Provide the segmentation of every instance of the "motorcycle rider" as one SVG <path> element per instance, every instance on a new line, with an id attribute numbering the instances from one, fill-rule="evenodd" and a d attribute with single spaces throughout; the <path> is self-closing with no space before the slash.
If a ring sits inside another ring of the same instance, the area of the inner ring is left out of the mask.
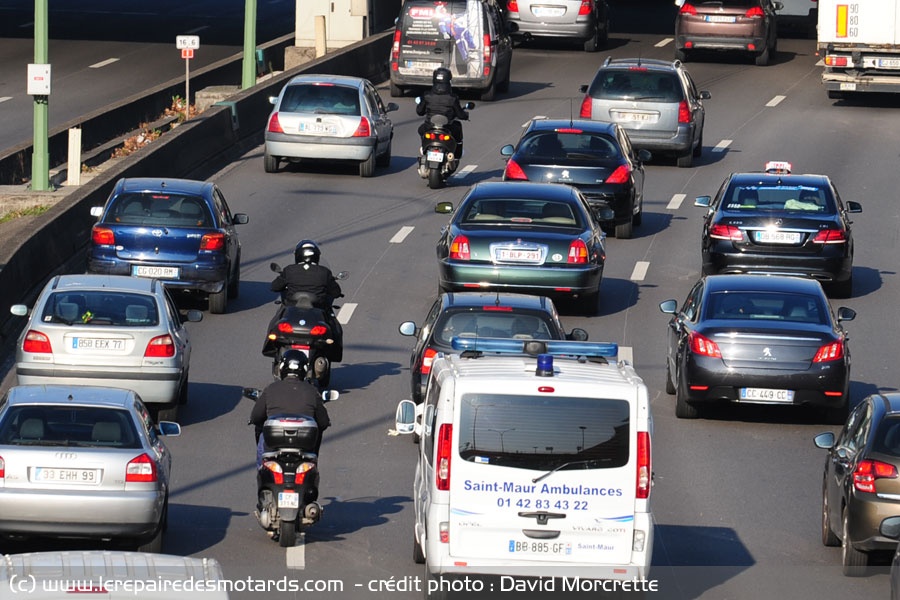
<path id="1" fill-rule="evenodd" d="M 299 350 L 291 349 L 284 353 L 279 366 L 280 379 L 271 383 L 262 391 L 251 412 L 249 423 L 254 425 L 257 444 L 257 469 L 262 465 L 262 456 L 266 449 L 262 432 L 265 421 L 272 416 L 297 415 L 313 417 L 318 425 L 318 437 L 313 451 L 318 454 L 322 439 L 322 433 L 332 424 L 320 392 L 317 387 L 305 379 L 308 365 L 306 355 Z"/>
<path id="2" fill-rule="evenodd" d="M 430 128 L 431 117 L 435 115 L 444 115 L 448 120 L 448 125 L 451 134 L 457 142 L 457 156 L 462 157 L 463 137 L 461 120 L 469 120 L 469 114 L 461 105 L 458 97 L 454 92 L 451 85 L 452 72 L 445 67 L 439 67 L 433 71 L 433 84 L 431 89 L 422 95 L 422 102 L 416 105 L 416 111 L 419 116 L 425 116 L 426 120 L 420 126 L 418 130 L 420 138 L 424 135 L 425 131 Z"/>

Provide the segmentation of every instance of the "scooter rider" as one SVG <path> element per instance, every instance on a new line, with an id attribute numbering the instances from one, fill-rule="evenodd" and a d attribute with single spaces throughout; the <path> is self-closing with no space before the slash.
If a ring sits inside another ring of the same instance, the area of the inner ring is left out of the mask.
<path id="1" fill-rule="evenodd" d="M 322 438 L 322 434 L 331 424 L 330 419 L 319 389 L 304 378 L 307 372 L 308 362 L 305 354 L 298 350 L 292 349 L 286 351 L 281 359 L 279 371 L 281 379 L 269 384 L 260 395 L 251 412 L 249 423 L 254 425 L 257 442 L 257 468 L 262 464 L 262 454 L 266 451 L 262 431 L 264 423 L 270 417 L 280 415 L 299 415 L 313 417 L 318 425 L 318 437 L 314 451 L 318 455 Z"/>
<path id="2" fill-rule="evenodd" d="M 416 111 L 419 116 L 426 116 L 426 121 L 420 125 L 418 131 L 420 139 L 429 127 L 433 115 L 443 115 L 448 119 L 450 132 L 457 142 L 457 155 L 462 157 L 463 134 L 461 120 L 469 120 L 469 114 L 461 105 L 458 97 L 453 91 L 451 84 L 452 72 L 445 67 L 439 67 L 433 71 L 433 87 L 422 95 L 422 102 L 416 105 Z"/>
<path id="3" fill-rule="evenodd" d="M 302 240 L 296 245 L 294 253 L 295 264 L 286 266 L 283 270 L 271 283 L 271 291 L 282 292 L 284 297 L 289 298 L 293 294 L 299 292 L 307 292 L 313 294 L 315 298 L 313 305 L 330 313 L 334 299 L 342 296 L 342 291 L 340 286 L 329 268 L 319 264 L 321 256 L 321 250 L 313 240 Z"/>

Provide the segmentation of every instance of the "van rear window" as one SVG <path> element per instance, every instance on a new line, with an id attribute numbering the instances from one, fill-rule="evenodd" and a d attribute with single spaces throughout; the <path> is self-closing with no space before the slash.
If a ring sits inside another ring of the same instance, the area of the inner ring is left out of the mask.
<path id="1" fill-rule="evenodd" d="M 462 459 L 471 462 L 535 470 L 566 469 L 598 469 L 623 467 L 628 462 L 630 433 L 630 405 L 626 400 L 570 397 L 547 397 L 492 394 L 465 394 L 461 400 L 458 442 L 458 452 Z"/>

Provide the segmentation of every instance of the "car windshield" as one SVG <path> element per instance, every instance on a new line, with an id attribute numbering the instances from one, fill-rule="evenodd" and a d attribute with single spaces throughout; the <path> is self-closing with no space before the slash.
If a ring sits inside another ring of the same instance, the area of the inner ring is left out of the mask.
<path id="1" fill-rule="evenodd" d="M 798 213 L 832 215 L 836 212 L 834 200 L 827 190 L 813 186 L 775 184 L 771 185 L 735 185 L 726 191 L 722 200 L 722 210 L 731 213 L 754 213 L 758 212 L 779 213 Z"/>
<path id="2" fill-rule="evenodd" d="M 157 304 L 154 297 L 144 294 L 98 290 L 78 290 L 77 292 L 61 291 L 52 293 L 45 304 L 41 316 L 41 321 L 45 323 L 62 323 L 68 325 L 91 326 L 104 326 L 145 327 L 156 326 L 160 323 Z"/>
<path id="3" fill-rule="evenodd" d="M 615 100 L 621 99 L 669 102 L 680 102 L 683 98 L 683 92 L 677 76 L 674 72 L 663 71 L 602 69 L 591 86 L 589 93 L 592 98 Z"/>
<path id="4" fill-rule="evenodd" d="M 535 314 L 525 314 L 509 309 L 488 307 L 484 310 L 469 310 L 444 314 L 435 325 L 435 339 L 441 343 L 449 346 L 453 337 L 481 337 L 549 340 L 558 337 L 551 334 L 551 328 L 546 318 Z"/>
<path id="5" fill-rule="evenodd" d="M 571 132 L 545 132 L 533 133 L 521 141 L 518 151 L 521 155 L 527 158 L 540 159 L 570 158 L 601 159 L 608 159 L 621 157 L 616 142 L 608 136 L 579 131 Z"/>
<path id="6" fill-rule="evenodd" d="M 730 291 L 711 293 L 707 299 L 704 319 L 730 319 L 766 320 L 821 324 L 827 324 L 828 312 L 820 297 L 803 294 L 794 294 L 759 291 Z"/>
<path id="7" fill-rule="evenodd" d="M 484 198 L 475 200 L 469 203 L 464 212 L 460 224 L 487 224 L 494 223 L 582 227 L 579 211 L 573 211 L 572 206 L 567 203 L 543 200 L 497 199 Z"/>
<path id="8" fill-rule="evenodd" d="M 108 407 L 91 407 L 60 405 L 14 405 L 6 411 L 0 424 L 0 445 L 25 446 L 66 446 L 89 447 L 140 448 L 141 444 L 133 421 L 125 410 Z"/>
<path id="9" fill-rule="evenodd" d="M 360 115 L 360 103 L 358 90 L 354 87 L 329 84 L 291 84 L 285 90 L 279 106 L 279 111 L 286 112 L 323 114 Z"/>
<path id="10" fill-rule="evenodd" d="M 463 394 L 460 413 L 459 453 L 463 460 L 483 464 L 493 464 L 517 468 L 549 470 L 571 462 L 573 468 L 585 469 L 614 468 L 623 466 L 628 463 L 630 426 L 629 403 L 624 400 L 566 397 L 546 397 L 499 394 Z"/>
<path id="11" fill-rule="evenodd" d="M 126 193 L 118 195 L 104 217 L 104 223 L 114 224 L 200 228 L 210 227 L 213 221 L 206 202 L 199 196 L 149 192 L 138 193 Z"/>

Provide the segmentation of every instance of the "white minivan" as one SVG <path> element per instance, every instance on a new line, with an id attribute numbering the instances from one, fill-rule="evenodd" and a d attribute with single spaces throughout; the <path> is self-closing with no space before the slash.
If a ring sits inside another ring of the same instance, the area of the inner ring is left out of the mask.
<path id="1" fill-rule="evenodd" d="M 401 400 L 396 417 L 397 432 L 420 435 L 419 453 L 414 482 L 414 559 L 426 565 L 425 597 L 441 597 L 447 592 L 527 589 L 554 592 L 577 591 L 639 591 L 638 585 L 647 586 L 654 533 L 650 509 L 652 420 L 646 386 L 628 362 L 616 360 L 617 344 L 475 338 L 453 338 L 454 354 L 439 354 L 433 362 L 423 404 Z"/>

